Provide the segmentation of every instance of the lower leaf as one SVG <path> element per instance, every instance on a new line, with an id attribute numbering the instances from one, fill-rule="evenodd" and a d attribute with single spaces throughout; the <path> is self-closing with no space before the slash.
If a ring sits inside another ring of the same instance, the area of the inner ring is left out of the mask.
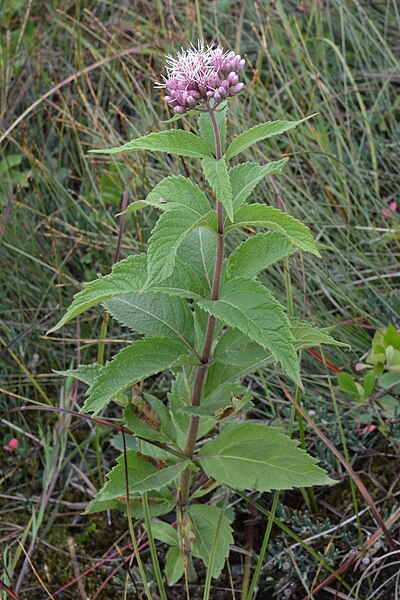
<path id="1" fill-rule="evenodd" d="M 190 461 L 186 460 L 180 461 L 168 466 L 164 463 L 154 465 L 150 458 L 128 450 L 126 454 L 127 460 L 127 466 L 128 482 L 126 482 L 126 472 L 124 454 L 117 459 L 117 464 L 107 476 L 108 480 L 95 498 L 102 501 L 109 500 L 118 499 L 125 500 L 127 487 L 130 495 L 139 495 L 145 492 L 161 489 L 175 479 L 180 473 L 185 468 L 189 465 Z"/>
<path id="2" fill-rule="evenodd" d="M 189 533 L 188 537 L 192 539 L 192 551 L 194 556 L 202 559 L 207 568 L 210 564 L 210 560 L 214 543 L 216 545 L 212 567 L 212 576 L 215 580 L 219 577 L 229 554 L 229 547 L 233 542 L 232 529 L 230 525 L 230 521 L 220 508 L 214 506 L 194 504 L 189 506 L 187 511 L 190 519 L 189 526 Z"/>
<path id="3" fill-rule="evenodd" d="M 161 338 L 146 338 L 135 342 L 121 351 L 108 363 L 102 368 L 100 373 L 88 390 L 88 397 L 81 411 L 90 412 L 97 414 L 112 400 L 114 396 L 141 380 L 171 367 L 178 362 L 186 353 L 186 349 L 178 343 Z"/>
<path id="4" fill-rule="evenodd" d="M 184 571 L 184 558 L 178 547 L 171 547 L 168 551 L 166 555 L 165 562 L 165 568 L 168 584 L 170 587 L 179 581 L 183 575 Z"/>
<path id="5" fill-rule="evenodd" d="M 313 458 L 298 446 L 299 442 L 284 435 L 277 429 L 257 423 L 248 422 L 228 426 L 213 440 L 204 445 L 200 451 L 197 460 L 208 476 L 215 479 L 219 482 L 238 489 L 265 491 L 289 489 L 300 487 L 331 484 L 332 482 L 324 470 L 317 466 L 317 460 Z"/>

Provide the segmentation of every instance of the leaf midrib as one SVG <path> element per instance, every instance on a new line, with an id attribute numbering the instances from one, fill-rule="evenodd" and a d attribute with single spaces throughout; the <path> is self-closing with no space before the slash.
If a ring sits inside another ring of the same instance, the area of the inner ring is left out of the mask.
<path id="1" fill-rule="evenodd" d="M 235 456 L 227 454 L 216 454 L 214 455 L 200 455 L 194 458 L 193 457 L 193 461 L 204 459 L 214 459 L 220 462 L 226 459 L 230 459 L 238 461 L 243 461 L 258 464 L 285 471 L 289 473 L 299 473 L 299 469 L 290 469 L 280 466 L 282 465 L 277 466 L 267 461 L 263 461 L 249 458 L 241 456 Z M 304 474 L 308 472 L 301 471 L 300 474 Z M 313 467 L 318 466 L 314 464 Z M 262 438 L 259 439 L 262 441 Z M 223 465 L 220 466 L 223 467 Z"/>

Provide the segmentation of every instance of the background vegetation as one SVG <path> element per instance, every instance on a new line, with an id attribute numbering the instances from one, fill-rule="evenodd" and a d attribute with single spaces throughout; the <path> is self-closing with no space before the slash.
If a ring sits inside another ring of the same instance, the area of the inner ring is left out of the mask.
<path id="1" fill-rule="evenodd" d="M 280 495 L 277 518 L 290 529 L 285 533 L 275 524 L 261 573 L 258 598 L 334 598 L 335 581 L 312 593 L 329 574 L 318 558 L 292 538 L 294 532 L 337 571 L 356 549 L 364 548 L 345 575 L 342 598 L 392 598 L 399 585 L 393 552 L 397 546 L 382 535 L 358 484 L 332 452 L 337 447 L 363 483 L 394 537 L 398 508 L 398 413 L 385 411 L 372 393 L 363 400 L 338 388 L 338 371 L 352 372 L 371 347 L 372 334 L 392 323 L 399 328 L 399 219 L 393 203 L 399 202 L 400 131 L 395 117 L 399 107 L 399 13 L 396 1 L 322 0 L 191 1 L 101 0 L 10 0 L 0 4 L 2 43 L 0 55 L 1 131 L 0 178 L 1 384 L 0 509 L 1 581 L 21 599 L 138 597 L 134 582 L 136 574 L 125 518 L 114 513 L 82 517 L 82 510 L 100 486 L 122 443 L 110 430 L 57 411 L 62 408 L 77 410 L 84 391 L 55 372 L 108 357 L 130 334 L 108 324 L 107 316 L 96 309 L 47 338 L 44 333 L 58 320 L 83 282 L 109 272 L 114 261 L 144 248 L 155 217 L 150 211 L 124 218 L 116 216 L 127 201 L 139 200 L 165 175 L 175 173 L 200 178 L 199 166 L 184 167 L 179 158 L 138 153 L 106 158 L 87 155 L 90 148 L 110 147 L 161 127 L 170 114 L 154 86 L 167 54 L 202 36 L 241 53 L 246 59 L 246 91 L 231 103 L 231 134 L 267 119 L 297 119 L 315 112 L 320 114 L 289 135 L 248 150 L 248 156 L 265 162 L 288 154 L 291 159 L 282 179 L 260 185 L 258 199 L 283 207 L 309 225 L 316 238 L 328 247 L 319 263 L 313 258 L 293 259 L 284 288 L 278 266 L 268 276 L 277 296 L 293 302 L 294 314 L 333 328 L 334 336 L 352 348 L 303 353 L 305 393 L 301 400 L 312 422 L 295 419 L 294 436 L 304 427 L 307 447 L 340 482 L 330 489 Z M 235 548 L 222 580 L 213 583 L 212 598 L 240 598 L 240 589 L 258 555 L 272 497 L 253 495 L 229 499 L 236 514 Z M 255 415 L 270 423 L 288 422 L 291 384 L 275 371 L 266 371 L 252 381 L 257 403 Z M 144 533 L 139 526 L 137 532 L 146 565 L 151 570 Z M 4 449 L 11 438 L 18 438 L 18 449 Z M 201 586 L 192 587 L 192 598 L 202 597 Z M 171 591 L 171 598 L 185 595 L 179 586 Z M 329 448 L 315 426 L 330 439 Z M 252 498 L 265 513 L 248 502 Z M 352 373 L 358 383 L 363 375 Z"/>

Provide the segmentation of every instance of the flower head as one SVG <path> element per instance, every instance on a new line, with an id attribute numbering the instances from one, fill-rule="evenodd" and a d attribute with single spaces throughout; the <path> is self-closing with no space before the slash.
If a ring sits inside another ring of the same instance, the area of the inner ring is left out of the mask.
<path id="1" fill-rule="evenodd" d="M 193 45 L 187 50 L 181 49 L 176 58 L 169 55 L 166 59 L 167 65 L 167 75 L 157 86 L 168 90 L 170 94 L 165 96 L 166 102 L 173 108 L 175 113 L 183 114 L 192 108 L 208 106 L 211 101 L 213 107 L 217 106 L 223 99 L 238 94 L 245 85 L 239 82 L 238 73 L 244 67 L 245 61 L 240 55 L 236 55 L 233 51 L 224 52 L 221 45 L 216 46 L 212 45 L 205 48 L 203 41 L 199 41 L 197 48 Z"/>

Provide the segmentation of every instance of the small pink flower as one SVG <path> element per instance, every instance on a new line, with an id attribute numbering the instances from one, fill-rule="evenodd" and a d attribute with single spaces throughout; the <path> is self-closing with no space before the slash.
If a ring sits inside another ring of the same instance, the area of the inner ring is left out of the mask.
<path id="1" fill-rule="evenodd" d="M 3 445 L 3 449 L 8 452 L 12 452 L 18 448 L 19 443 L 17 438 L 13 438 L 5 445 Z"/>
<path id="2" fill-rule="evenodd" d="M 393 201 L 389 203 L 389 207 L 387 208 L 382 209 L 382 215 L 388 218 L 392 218 L 397 211 L 397 202 L 395 201 Z"/>
<path id="3" fill-rule="evenodd" d="M 362 427 L 362 425 L 359 421 L 356 426 L 356 430 L 361 432 L 363 436 L 373 432 L 376 428 L 376 425 L 373 424 L 367 425 L 364 427 Z"/>
<path id="4" fill-rule="evenodd" d="M 181 49 L 176 58 L 169 55 L 166 59 L 167 65 L 167 77 L 162 76 L 163 81 L 156 84 L 157 87 L 166 88 L 170 94 L 165 96 L 165 100 L 177 114 L 183 114 L 192 108 L 209 106 L 210 101 L 214 109 L 223 100 L 240 92 L 245 85 L 239 82 L 238 72 L 245 66 L 245 60 L 232 51 L 224 52 L 222 46 L 216 46 L 212 45 L 205 48 L 203 41 L 199 41 L 197 49 L 193 44 L 188 50 Z"/>

